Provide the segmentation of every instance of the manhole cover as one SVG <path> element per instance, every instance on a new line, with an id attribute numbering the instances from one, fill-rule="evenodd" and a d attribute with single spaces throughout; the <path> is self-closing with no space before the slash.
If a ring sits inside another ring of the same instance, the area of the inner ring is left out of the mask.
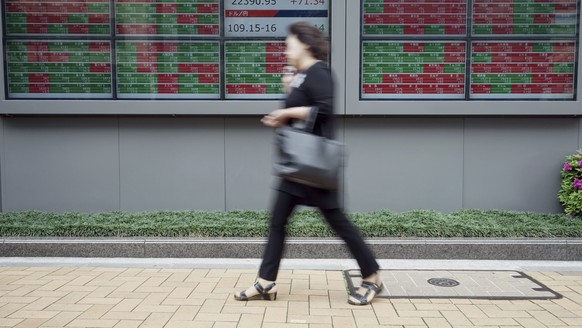
<path id="1" fill-rule="evenodd" d="M 428 283 L 435 286 L 444 287 L 454 287 L 459 285 L 459 282 L 455 280 L 451 279 L 443 278 L 432 278 L 426 281 L 428 282 Z"/>

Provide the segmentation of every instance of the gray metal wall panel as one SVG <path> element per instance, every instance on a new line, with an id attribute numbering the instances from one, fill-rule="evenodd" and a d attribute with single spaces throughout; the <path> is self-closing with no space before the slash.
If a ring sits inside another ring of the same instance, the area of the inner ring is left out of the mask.
<path id="1" fill-rule="evenodd" d="M 381 209 L 387 209 L 395 211 L 403 211 L 415 209 L 432 209 L 446 212 L 459 209 L 462 205 L 462 119 L 448 118 L 355 118 L 346 120 L 345 139 L 349 156 L 346 171 L 346 204 L 349 211 L 369 211 Z"/>
<path id="2" fill-rule="evenodd" d="M 118 118 L 2 117 L 0 123 L 0 140 L 2 199 L 3 211 L 27 210 L 66 211 L 105 211 L 121 209 L 125 211 L 198 209 L 207 210 L 268 209 L 272 193 L 272 130 L 262 127 L 257 118 Z M 346 208 L 351 211 L 431 209 L 448 212 L 464 208 L 492 208 L 546 212 L 561 212 L 556 196 L 560 182 L 559 171 L 564 157 L 577 149 L 581 143 L 580 118 L 482 118 L 340 118 L 338 138 L 344 138 L 348 148 L 348 165 L 346 169 Z"/>
<path id="3" fill-rule="evenodd" d="M 560 171 L 564 157 L 574 151 L 577 147 L 579 118 L 466 118 L 465 123 L 464 168 L 464 208 L 471 208 L 514 210 L 523 210 L 541 212 L 558 212 L 562 210 L 557 198 L 560 182 Z"/>
<path id="4" fill-rule="evenodd" d="M 171 210 L 225 210 L 224 165 L 224 118 L 170 118 L 151 117 L 147 118 L 120 118 L 119 141 L 121 181 L 120 182 L 121 206 L 122 211 Z"/>
<path id="5" fill-rule="evenodd" d="M 273 129 L 264 127 L 258 118 L 226 118 L 225 133 L 225 162 L 226 168 L 225 172 L 226 186 L 226 210 L 263 210 L 270 207 L 269 203 L 272 191 L 272 187 L 275 182 L 272 172 L 273 150 Z"/>
<path id="6" fill-rule="evenodd" d="M 4 200 L 4 211 L 38 210 L 63 212 L 68 211 L 107 211 L 119 209 L 119 183 L 117 118 L 70 118 L 48 117 L 31 118 L 21 117 L 4 117 L 4 135 L 5 147 L 3 192 Z"/>

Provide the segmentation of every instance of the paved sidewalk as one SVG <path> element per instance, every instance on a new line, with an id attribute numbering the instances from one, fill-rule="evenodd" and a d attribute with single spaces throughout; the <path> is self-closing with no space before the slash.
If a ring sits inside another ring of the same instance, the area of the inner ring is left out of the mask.
<path id="1" fill-rule="evenodd" d="M 128 260 L 126 267 L 120 267 L 124 260 L 114 265 L 96 265 L 87 261 L 87 266 L 64 264 L 59 266 L 49 265 L 22 265 L 0 264 L 0 327 L 157 327 L 180 328 L 184 327 L 209 328 L 243 327 L 256 328 L 331 328 L 420 327 L 577 327 L 582 328 L 582 270 L 550 271 L 523 271 L 529 276 L 563 296 L 559 299 L 545 300 L 484 300 L 464 298 L 450 299 L 442 298 L 378 299 L 371 306 L 355 307 L 347 304 L 346 281 L 342 270 L 330 268 L 320 269 L 294 269 L 283 266 L 278 279 L 279 291 L 277 301 L 236 302 L 232 294 L 250 286 L 256 279 L 256 268 L 237 268 L 224 264 L 224 268 L 211 268 L 217 263 L 209 261 L 208 268 L 200 268 L 200 264 L 193 268 L 158 265 L 141 267 Z"/>

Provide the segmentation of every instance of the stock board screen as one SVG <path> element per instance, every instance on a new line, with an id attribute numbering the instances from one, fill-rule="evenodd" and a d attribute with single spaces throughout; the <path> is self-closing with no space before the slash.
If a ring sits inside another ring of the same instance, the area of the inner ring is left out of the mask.
<path id="1" fill-rule="evenodd" d="M 416 1 L 396 0 L 363 0 L 363 8 L 362 12 L 363 16 L 362 22 L 363 35 L 368 36 L 393 36 L 416 35 L 434 35 L 438 36 L 449 35 L 466 35 L 467 31 L 467 0 L 420 0 Z"/>
<path id="2" fill-rule="evenodd" d="M 576 43 L 568 41 L 547 41 L 507 42 L 472 42 L 471 79 L 471 98 L 478 99 L 494 98 L 499 99 L 573 99 L 574 93 Z"/>
<path id="3" fill-rule="evenodd" d="M 280 76 L 286 64 L 284 39 L 288 25 L 296 21 L 308 21 L 330 36 L 330 0 L 4 0 L 4 52 L 6 64 L 5 81 L 7 98 L 125 99 L 280 99 L 284 97 Z M 576 76 L 580 15 L 580 2 L 575 0 L 361 0 L 361 30 L 360 99 L 575 99 Z"/>
<path id="4" fill-rule="evenodd" d="M 220 96 L 220 47 L 218 42 L 183 41 L 179 42 L 161 41 L 150 42 L 138 41 L 118 41 L 116 45 L 117 61 L 117 90 L 118 98 L 148 99 L 213 98 L 217 100 Z"/>
<path id="5" fill-rule="evenodd" d="M 535 35 L 560 36 L 565 35 L 576 36 L 577 14 L 577 0 L 473 0 L 473 20 L 472 29 L 473 35 L 520 35 L 524 36 Z"/>
<path id="6" fill-rule="evenodd" d="M 118 35 L 163 36 L 218 36 L 220 33 L 220 0 L 190 0 L 186 1 L 174 0 L 116 0 L 115 6 L 116 14 L 116 32 Z"/>
<path id="7" fill-rule="evenodd" d="M 330 0 L 55 0 L 5 0 L 6 39 L 6 53 L 10 75 L 6 74 L 7 98 L 33 97 L 38 98 L 69 98 L 82 99 L 99 98 L 122 99 L 280 99 L 284 97 L 281 80 L 282 72 L 287 63 L 284 52 L 288 25 L 298 21 L 307 21 L 329 35 Z M 96 51 L 92 45 L 89 51 L 80 50 L 80 45 L 100 44 L 99 55 L 88 52 Z M 77 41 L 82 36 L 89 36 L 91 41 Z"/>
<path id="8" fill-rule="evenodd" d="M 31 41 L 8 41 L 6 45 L 8 92 L 10 97 L 23 98 L 112 98 L 111 71 L 111 42 L 97 41 Z"/>
<path id="9" fill-rule="evenodd" d="M 43 0 L 5 0 L 6 31 L 7 35 L 110 35 L 110 0 L 59 0 L 55 1 Z"/>
<path id="10" fill-rule="evenodd" d="M 224 20 L 225 37 L 283 37 L 287 35 L 287 26 L 298 21 L 307 21 L 326 33 L 329 33 L 329 4 L 332 0 L 227 0 L 223 3 L 225 7 Z"/>
<path id="11" fill-rule="evenodd" d="M 288 64 L 284 53 L 285 47 L 285 42 L 267 41 L 228 41 L 225 46 L 226 57 L 225 59 L 226 99 L 278 99 L 284 96 L 281 79 L 284 67 Z"/>
<path id="12" fill-rule="evenodd" d="M 364 41 L 362 52 L 362 78 L 361 99 L 465 99 L 466 42 L 442 42 L 438 41 L 424 42 L 373 41 Z"/>
<path id="13" fill-rule="evenodd" d="M 361 0 L 362 10 L 361 53 L 361 99 L 480 99 L 550 99 L 575 100 L 575 91 L 580 5 L 578 0 L 447 0 Z"/>

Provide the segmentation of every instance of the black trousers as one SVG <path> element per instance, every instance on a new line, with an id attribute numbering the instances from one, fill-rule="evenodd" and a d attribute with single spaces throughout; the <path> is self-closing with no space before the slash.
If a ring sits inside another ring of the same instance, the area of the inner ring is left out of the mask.
<path id="1" fill-rule="evenodd" d="M 285 229 L 289 218 L 296 206 L 302 203 L 301 198 L 282 191 L 278 191 L 272 212 L 268 242 L 264 252 L 261 266 L 259 272 L 259 277 L 269 281 L 276 281 L 280 263 L 283 252 L 286 233 Z M 362 277 L 370 276 L 379 270 L 379 266 L 376 261 L 374 255 L 364 241 L 358 230 L 346 216 L 340 208 L 328 209 L 322 209 L 320 206 L 319 209 L 330 226 L 336 233 L 347 245 L 352 255 L 356 260 L 360 268 Z"/>

